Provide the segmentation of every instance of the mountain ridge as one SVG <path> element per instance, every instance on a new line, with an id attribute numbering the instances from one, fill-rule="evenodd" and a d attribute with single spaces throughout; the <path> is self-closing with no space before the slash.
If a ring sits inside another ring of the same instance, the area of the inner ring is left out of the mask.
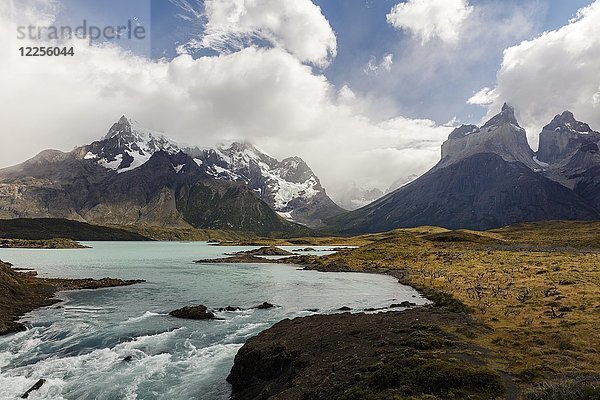
<path id="1" fill-rule="evenodd" d="M 600 157 L 596 148 L 600 138 L 587 124 L 576 123 L 571 112 L 565 112 L 555 117 L 554 124 L 567 118 L 569 124 L 579 130 L 576 135 L 570 130 L 568 134 L 575 137 L 575 142 L 571 141 L 557 161 L 551 164 L 540 160 L 528 144 L 525 131 L 516 121 L 514 109 L 505 103 L 501 112 L 479 127 L 472 125 L 464 125 L 455 129 L 441 147 L 441 160 L 422 176 L 362 208 L 326 220 L 329 230 L 344 233 L 369 233 L 422 225 L 433 225 L 453 229 L 464 228 L 482 230 L 523 222 L 557 219 L 574 220 L 600 220 Z M 585 168 L 575 169 L 583 163 L 580 158 L 585 158 Z M 542 160 L 546 157 L 542 149 Z"/>

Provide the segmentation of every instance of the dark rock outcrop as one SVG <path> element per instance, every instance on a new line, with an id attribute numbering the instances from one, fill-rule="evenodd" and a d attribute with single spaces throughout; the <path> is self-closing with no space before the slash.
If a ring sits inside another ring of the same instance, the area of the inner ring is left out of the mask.
<path id="1" fill-rule="evenodd" d="M 260 309 L 261 310 L 274 308 L 276 306 L 268 302 L 263 302 L 263 303 L 252 308 Z"/>
<path id="2" fill-rule="evenodd" d="M 237 255 L 243 255 L 245 254 L 259 256 L 284 256 L 293 255 L 293 253 L 283 249 L 273 246 L 265 246 L 267 247 L 262 247 L 258 249 L 243 251 L 234 254 Z"/>
<path id="3" fill-rule="evenodd" d="M 232 312 L 244 310 L 242 308 L 233 306 L 225 306 L 227 307 L 222 307 L 217 310 L 220 312 L 226 311 L 228 312 Z"/>
<path id="4" fill-rule="evenodd" d="M 502 398 L 505 390 L 502 380 L 498 373 L 486 367 L 481 359 L 473 359 L 471 346 L 449 333 L 453 329 L 476 334 L 478 328 L 465 313 L 445 313 L 438 310 L 421 308 L 380 314 L 345 314 L 320 315 L 284 320 L 249 340 L 239 351 L 227 380 L 232 384 L 233 400 L 267 399 L 272 398 L 296 400 L 314 399 L 420 398 L 426 395 L 450 399 L 460 392 L 458 398 L 474 398 L 485 399 Z"/>
<path id="5" fill-rule="evenodd" d="M 399 308 L 403 307 L 406 308 L 413 307 L 417 306 L 417 304 L 412 302 L 407 301 L 403 301 L 400 303 L 395 303 L 390 305 L 389 308 Z"/>
<path id="6" fill-rule="evenodd" d="M 187 306 L 170 312 L 169 315 L 173 317 L 185 319 L 206 320 L 215 319 L 215 315 L 210 311 L 208 311 L 207 307 L 203 305 L 199 305 L 197 306 Z"/>
<path id="7" fill-rule="evenodd" d="M 33 392 L 38 390 L 45 384 L 46 380 L 44 379 L 39 379 L 34 385 L 21 396 L 21 398 L 25 399 L 29 398 L 29 395 Z"/>

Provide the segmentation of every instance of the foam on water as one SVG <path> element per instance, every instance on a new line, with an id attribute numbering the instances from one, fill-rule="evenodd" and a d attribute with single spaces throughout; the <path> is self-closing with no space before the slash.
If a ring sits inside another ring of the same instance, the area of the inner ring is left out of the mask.
<path id="1" fill-rule="evenodd" d="M 147 311 L 141 315 L 137 317 L 131 317 L 127 319 L 124 323 L 136 323 L 144 320 L 151 317 L 168 315 L 167 314 L 155 313 L 156 312 Z"/>

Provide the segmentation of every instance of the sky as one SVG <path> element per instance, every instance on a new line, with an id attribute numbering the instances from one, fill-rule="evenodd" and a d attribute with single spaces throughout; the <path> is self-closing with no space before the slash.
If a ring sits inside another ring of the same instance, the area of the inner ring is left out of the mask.
<path id="1" fill-rule="evenodd" d="M 334 199 L 342 199 L 351 187 L 386 190 L 394 181 L 425 172 L 440 159 L 440 146 L 454 127 L 464 123 L 479 124 L 499 110 L 503 102 L 512 104 L 534 150 L 540 130 L 554 115 L 568 109 L 600 131 L 600 0 L 297 0 L 106 0 L 6 0 L 0 4 L 0 105 L 2 119 L 0 167 L 16 164 L 49 147 L 65 151 L 100 138 L 123 113 L 181 143 L 208 147 L 224 141 L 247 140 L 277 158 L 299 155 L 310 165 Z M 143 40 L 97 40 L 75 39 L 59 44 L 74 46 L 74 57 L 19 57 L 19 46 L 58 44 L 17 38 L 17 26 L 79 25 L 83 19 L 98 26 L 117 26 L 130 20 L 148 33 Z"/>

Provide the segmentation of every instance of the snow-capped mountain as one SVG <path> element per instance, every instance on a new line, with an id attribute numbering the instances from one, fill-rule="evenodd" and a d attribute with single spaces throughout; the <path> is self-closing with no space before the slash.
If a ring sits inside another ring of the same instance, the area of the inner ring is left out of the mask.
<path id="1" fill-rule="evenodd" d="M 160 151 L 164 151 L 170 154 L 176 154 L 181 150 L 178 146 L 160 133 L 151 130 L 142 126 L 135 120 L 122 116 L 118 122 L 112 125 L 107 134 L 103 139 L 82 147 L 80 151 L 84 159 L 94 160 L 100 165 L 108 169 L 116 171 L 120 173 L 132 170 L 146 163 L 155 152 Z"/>
<path id="2" fill-rule="evenodd" d="M 322 219 L 344 212 L 327 195 L 318 178 L 300 157 L 291 157 L 280 161 L 260 150 L 248 143 L 233 143 L 228 146 L 219 146 L 213 149 L 183 148 L 160 133 L 144 127 L 135 120 L 123 116 L 118 122 L 114 124 L 103 139 L 82 147 L 78 151 L 79 156 L 86 160 L 92 160 L 105 169 L 119 173 L 131 171 L 145 164 L 158 150 L 173 155 L 181 151 L 193 157 L 197 165 L 209 176 L 218 180 L 240 182 L 252 189 L 257 197 L 264 201 L 281 216 L 291 221 L 313 227 L 322 226 Z"/>
<path id="3" fill-rule="evenodd" d="M 442 156 L 439 163 L 422 176 L 363 208 L 331 218 L 325 222 L 333 229 L 345 233 L 381 232 L 400 227 L 431 225 L 449 228 L 488 229 L 526 221 L 559 220 L 600 220 L 600 157 L 599 150 L 600 136 L 586 125 L 575 120 L 571 113 L 566 112 L 556 117 L 544 130 L 540 136 L 540 152 L 536 155 L 528 144 L 525 131 L 518 125 L 513 108 L 505 104 L 501 112 L 482 126 L 465 125 L 454 130 L 442 146 Z"/>
<path id="4" fill-rule="evenodd" d="M 55 150 L 46 150 L 26 162 L 0 171 L 0 218 L 33 217 L 51 217 L 72 219 L 100 224 L 139 224 L 160 226 L 212 228 L 251 231 L 259 233 L 286 232 L 304 233 L 305 229 L 290 223 L 285 219 L 311 226 L 319 226 L 321 219 L 343 211 L 328 198 L 315 175 L 301 159 L 293 157 L 280 162 L 249 145 L 234 144 L 229 147 L 210 150 L 190 150 L 189 154 L 161 133 L 145 128 L 135 120 L 122 116 L 109 130 L 104 138 L 66 153 Z"/>
<path id="5" fill-rule="evenodd" d="M 333 202 L 327 195 L 318 178 L 306 163 L 300 157 L 291 157 L 280 161 L 248 143 L 235 142 L 227 146 L 219 146 L 213 149 L 184 149 L 207 174 L 215 179 L 242 182 L 250 188 L 255 191 L 256 195 L 268 204 L 280 215 L 286 219 L 312 227 L 322 226 L 322 219 L 338 214 L 344 211 Z"/>

